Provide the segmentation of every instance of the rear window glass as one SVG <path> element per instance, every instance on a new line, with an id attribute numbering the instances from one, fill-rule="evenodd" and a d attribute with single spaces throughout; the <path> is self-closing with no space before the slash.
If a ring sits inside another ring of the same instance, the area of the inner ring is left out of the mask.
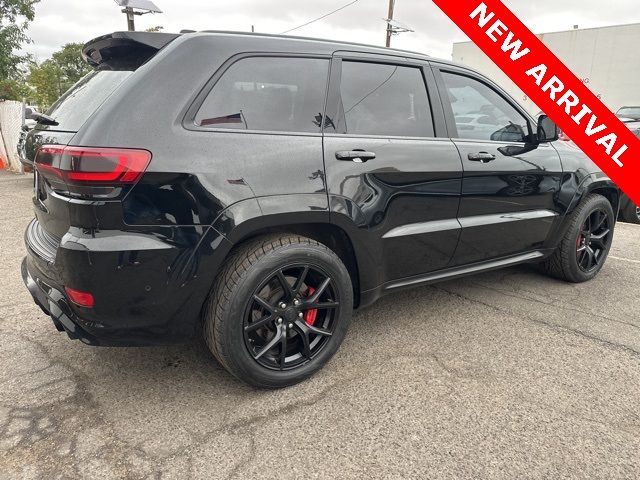
<path id="1" fill-rule="evenodd" d="M 196 124 L 206 128 L 219 128 L 268 131 L 307 132 L 319 132 L 321 123 L 329 63 L 328 59 L 295 58 L 251 57 L 240 60 L 231 66 L 221 77 L 203 103 L 196 116 Z"/>
<path id="2" fill-rule="evenodd" d="M 117 88 L 125 80 L 134 72 L 128 70 L 122 71 L 114 71 L 104 70 L 102 71 L 94 71 L 85 76 L 62 96 L 50 109 L 47 114 L 57 121 L 59 125 L 53 128 L 57 130 L 72 131 L 77 131 L 86 121 Z"/>
<path id="3" fill-rule="evenodd" d="M 342 111 L 339 117 L 336 130 L 341 133 L 386 136 L 430 137 L 434 135 L 434 129 L 431 117 L 431 111 L 425 83 L 420 68 L 348 61 L 342 61 L 341 91 Z"/>

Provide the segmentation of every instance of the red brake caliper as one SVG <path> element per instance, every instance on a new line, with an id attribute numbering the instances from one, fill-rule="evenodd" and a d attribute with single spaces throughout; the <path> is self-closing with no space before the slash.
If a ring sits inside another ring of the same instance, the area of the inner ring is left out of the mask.
<path id="1" fill-rule="evenodd" d="M 578 235 L 577 242 L 577 247 L 578 249 L 583 246 L 582 245 L 584 238 L 582 231 L 584 231 L 586 227 L 586 223 L 585 225 L 583 225 L 581 229 L 581 233 Z"/>
<path id="2" fill-rule="evenodd" d="M 304 314 L 304 319 L 306 323 L 310 326 L 313 326 L 316 320 L 317 314 L 317 309 L 309 309 L 311 310 L 307 310 Z M 308 297 L 312 296 L 315 291 L 315 288 L 309 286 L 306 295 Z"/>

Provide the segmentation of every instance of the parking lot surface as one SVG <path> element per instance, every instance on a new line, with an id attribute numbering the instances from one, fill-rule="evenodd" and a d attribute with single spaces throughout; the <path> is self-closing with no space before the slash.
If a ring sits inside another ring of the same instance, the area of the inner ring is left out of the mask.
<path id="1" fill-rule="evenodd" d="M 24 228 L 31 218 L 31 177 L 0 172 L 0 478 L 605 478 L 640 478 L 640 301 L 637 282 L 640 275 L 640 226 L 619 224 L 611 257 L 599 277 L 589 284 L 572 285 L 546 278 L 528 267 L 518 267 L 391 295 L 355 315 L 353 325 L 339 353 L 319 374 L 303 384 L 280 391 L 256 391 L 238 382 L 223 370 L 202 345 L 125 349 L 88 347 L 57 332 L 48 318 L 34 305 L 20 278 Z"/>

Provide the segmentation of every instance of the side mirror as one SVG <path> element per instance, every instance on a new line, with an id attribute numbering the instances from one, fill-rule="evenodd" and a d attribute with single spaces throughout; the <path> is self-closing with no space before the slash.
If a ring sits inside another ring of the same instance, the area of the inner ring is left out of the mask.
<path id="1" fill-rule="evenodd" d="M 556 124 L 546 115 L 541 115 L 538 120 L 537 131 L 537 139 L 539 143 L 547 143 L 557 141 L 559 138 L 559 130 Z"/>

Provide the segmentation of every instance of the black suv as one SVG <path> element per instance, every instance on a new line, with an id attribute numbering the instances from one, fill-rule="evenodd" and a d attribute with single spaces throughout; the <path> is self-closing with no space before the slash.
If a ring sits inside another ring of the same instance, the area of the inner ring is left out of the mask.
<path id="1" fill-rule="evenodd" d="M 223 32 L 176 33 L 115 33 L 94 39 L 84 47 L 84 58 L 96 69 L 58 100 L 26 139 L 25 155 L 35 163 L 34 218 L 25 232 L 28 255 L 21 269 L 27 288 L 58 329 L 90 345 L 135 345 L 173 342 L 203 335 L 214 356 L 235 376 L 257 387 L 279 387 L 299 382 L 321 368 L 337 350 L 348 329 L 353 309 L 370 305 L 384 293 L 522 263 L 536 263 L 552 275 L 575 283 L 590 280 L 602 269 L 611 245 L 619 201 L 619 189 L 579 151 L 556 141 L 557 128 L 546 116 L 536 120 L 494 83 L 468 68 L 409 52 L 313 39 Z"/>

